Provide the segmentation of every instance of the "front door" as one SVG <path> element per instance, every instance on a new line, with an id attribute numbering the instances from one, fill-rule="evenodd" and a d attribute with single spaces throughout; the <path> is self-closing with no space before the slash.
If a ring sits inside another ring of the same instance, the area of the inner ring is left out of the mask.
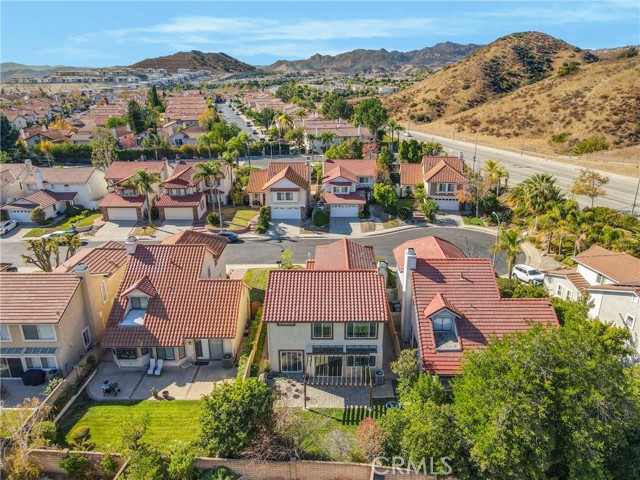
<path id="1" fill-rule="evenodd" d="M 208 339 L 195 339 L 196 358 L 199 360 L 210 360 L 210 355 L 209 344 Z"/>
<path id="2" fill-rule="evenodd" d="M 8 367 L 12 377 L 16 378 L 20 378 L 24 371 L 22 362 L 20 358 L 7 358 Z"/>

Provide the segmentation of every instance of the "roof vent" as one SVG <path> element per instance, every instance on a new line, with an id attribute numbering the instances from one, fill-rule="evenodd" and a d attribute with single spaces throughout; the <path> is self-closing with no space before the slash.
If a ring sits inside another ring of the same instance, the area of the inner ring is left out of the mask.
<path id="1" fill-rule="evenodd" d="M 128 255 L 134 255 L 136 251 L 136 249 L 138 245 L 138 240 L 136 236 L 130 235 L 127 239 L 125 243 L 125 248 Z"/>

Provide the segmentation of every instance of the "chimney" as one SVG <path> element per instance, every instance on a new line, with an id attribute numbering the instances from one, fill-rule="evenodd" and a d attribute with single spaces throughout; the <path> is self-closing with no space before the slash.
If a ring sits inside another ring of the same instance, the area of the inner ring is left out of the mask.
<path id="1" fill-rule="evenodd" d="M 32 163 L 31 159 L 25 159 L 25 161 L 24 162 L 28 172 L 30 172 L 33 166 Z"/>
<path id="2" fill-rule="evenodd" d="M 464 154 L 461 150 L 459 153 L 459 158 L 463 163 L 464 161 Z"/>
<path id="3" fill-rule="evenodd" d="M 319 136 L 319 127 L 316 127 L 315 132 L 316 137 Z"/>
<path id="4" fill-rule="evenodd" d="M 358 137 L 362 137 L 362 126 L 360 125 L 358 125 Z"/>
<path id="5" fill-rule="evenodd" d="M 341 119 L 342 121 L 341 117 L 339 117 L 338 122 L 338 124 L 341 124 Z"/>
<path id="6" fill-rule="evenodd" d="M 44 182 L 42 173 L 40 169 L 36 168 L 33 172 L 34 177 L 36 182 L 36 190 L 42 190 L 44 187 Z"/>
<path id="7" fill-rule="evenodd" d="M 81 263 L 76 266 L 75 272 L 78 277 L 83 278 L 85 277 L 88 271 L 88 266 L 85 264 Z"/>
<path id="8" fill-rule="evenodd" d="M 411 271 L 416 270 L 417 258 L 414 248 L 406 248 L 404 258 L 404 267 L 398 292 L 400 296 L 402 313 L 401 316 L 401 337 L 403 342 L 409 342 L 411 334 L 412 316 L 414 313 L 411 277 Z"/>
<path id="9" fill-rule="evenodd" d="M 130 235 L 127 239 L 125 243 L 125 248 L 128 255 L 134 255 L 136 251 L 136 249 L 138 245 L 138 240 L 136 236 Z"/>
<path id="10" fill-rule="evenodd" d="M 381 277 L 385 278 L 385 282 L 386 284 L 387 268 L 387 264 L 383 261 L 379 261 L 377 264 L 377 269 L 378 275 L 383 276 Z"/>

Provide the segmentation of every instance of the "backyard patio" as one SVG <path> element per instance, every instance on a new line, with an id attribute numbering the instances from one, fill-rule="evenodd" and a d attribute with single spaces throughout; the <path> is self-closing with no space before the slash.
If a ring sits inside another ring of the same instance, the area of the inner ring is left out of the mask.
<path id="1" fill-rule="evenodd" d="M 88 385 L 87 389 L 89 396 L 96 400 L 144 400 L 152 398 L 151 388 L 155 388 L 161 397 L 164 390 L 168 392 L 168 399 L 183 400 L 199 400 L 202 395 L 211 393 L 213 383 L 235 378 L 238 368 L 222 369 L 222 361 L 212 361 L 207 365 L 198 366 L 194 365 L 186 368 L 176 367 L 164 368 L 160 376 L 147 376 L 146 370 L 119 368 L 112 362 L 101 362 L 96 373 Z M 117 396 L 110 394 L 106 396 L 103 393 L 102 385 L 105 380 L 118 383 L 120 390 Z"/>

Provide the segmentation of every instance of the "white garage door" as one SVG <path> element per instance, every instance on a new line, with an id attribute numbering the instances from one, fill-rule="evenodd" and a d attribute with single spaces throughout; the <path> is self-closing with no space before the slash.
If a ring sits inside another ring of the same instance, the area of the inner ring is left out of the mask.
<path id="1" fill-rule="evenodd" d="M 457 198 L 453 198 L 451 199 L 435 199 L 435 200 L 439 207 L 441 211 L 458 211 L 459 209 L 459 202 Z"/>
<path id="2" fill-rule="evenodd" d="M 193 210 L 191 207 L 187 208 L 179 208 L 174 207 L 170 208 L 164 208 L 164 215 L 166 220 L 193 220 Z"/>
<path id="3" fill-rule="evenodd" d="M 300 207 L 272 207 L 271 212 L 271 217 L 273 220 L 282 219 L 300 219 Z"/>
<path id="4" fill-rule="evenodd" d="M 136 209 L 132 208 L 108 208 L 108 216 L 110 221 L 119 220 L 130 220 L 137 221 L 138 220 Z"/>
<path id="5" fill-rule="evenodd" d="M 31 222 L 30 218 L 31 212 L 30 210 L 26 211 L 11 210 L 7 210 L 9 213 L 9 218 L 13 220 L 17 220 L 18 222 L 25 223 Z"/>
<path id="6" fill-rule="evenodd" d="M 359 207 L 356 205 L 331 205 L 330 215 L 333 217 L 357 217 L 359 212 Z"/>

